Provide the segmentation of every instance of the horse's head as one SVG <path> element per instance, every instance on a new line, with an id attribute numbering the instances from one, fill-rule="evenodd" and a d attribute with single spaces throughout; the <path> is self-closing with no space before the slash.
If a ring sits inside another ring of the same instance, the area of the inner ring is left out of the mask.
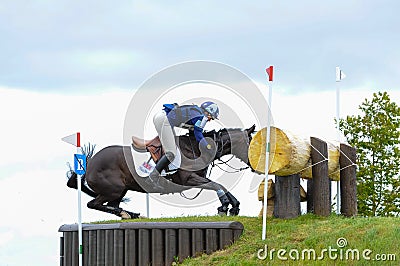
<path id="1" fill-rule="evenodd" d="M 248 152 L 249 147 L 251 139 L 252 139 L 252 135 L 255 131 L 255 124 L 253 126 L 247 129 L 241 129 L 237 128 L 233 129 L 222 129 L 215 133 L 215 141 L 217 146 L 217 150 L 216 159 L 218 159 L 225 155 L 229 154 L 233 155 L 244 162 L 249 165 Z"/>

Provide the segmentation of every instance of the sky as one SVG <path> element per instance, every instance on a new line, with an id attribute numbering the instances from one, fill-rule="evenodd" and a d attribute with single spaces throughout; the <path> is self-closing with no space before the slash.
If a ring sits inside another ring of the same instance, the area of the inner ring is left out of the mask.
<path id="1" fill-rule="evenodd" d="M 98 150 L 111 144 L 122 144 L 125 117 L 132 98 L 144 82 L 163 69 L 184 62 L 203 60 L 222 63 L 241 71 L 257 84 L 266 99 L 268 90 L 265 67 L 275 65 L 271 111 L 275 125 L 300 135 L 313 135 L 333 140 L 336 136 L 333 120 L 336 114 L 336 88 L 340 89 L 340 117 L 358 114 L 358 107 L 366 98 L 371 99 L 374 92 L 387 91 L 394 102 L 400 105 L 400 36 L 398 28 L 400 18 L 392 11 L 400 8 L 398 1 L 253 1 L 244 3 L 237 1 L 202 1 L 197 3 L 185 1 L 117 1 L 41 1 L 3 0 L 0 4 L 0 122 L 1 126 L 0 195 L 2 218 L 0 222 L 0 265 L 53 265 L 59 262 L 59 225 L 77 222 L 77 207 L 76 192 L 66 187 L 67 162 L 72 162 L 72 155 L 76 150 L 73 146 L 61 141 L 62 137 L 80 131 L 83 143 L 95 143 Z M 213 201 L 206 205 L 198 204 L 172 196 L 150 198 L 150 217 L 215 214 L 219 202 Z M 257 216 L 261 205 L 257 200 L 256 184 L 264 177 L 245 172 L 228 180 L 220 180 L 223 185 L 228 184 L 241 203 L 241 215 Z M 90 198 L 83 195 L 82 221 L 114 220 L 113 216 L 85 208 Z M 131 201 L 121 207 L 146 214 L 145 195 L 130 192 Z M 335 66 L 340 66 L 347 77 L 339 83 L 335 82 Z M 248 127 L 256 123 L 244 117 L 243 126 Z M 197 97 L 207 97 L 211 92 L 197 91 Z M 224 125 L 222 109 L 220 124 L 211 124 L 209 128 Z M 235 104 L 235 96 L 228 96 L 224 101 Z M 190 96 L 182 94 L 180 100 L 189 100 Z M 153 137 L 154 132 L 150 129 L 145 137 Z M 231 107 L 239 113 L 247 109 Z M 206 192 L 203 199 L 213 196 Z M 218 180 L 218 172 L 212 177 Z M 170 200 L 179 204 L 167 204 Z"/>

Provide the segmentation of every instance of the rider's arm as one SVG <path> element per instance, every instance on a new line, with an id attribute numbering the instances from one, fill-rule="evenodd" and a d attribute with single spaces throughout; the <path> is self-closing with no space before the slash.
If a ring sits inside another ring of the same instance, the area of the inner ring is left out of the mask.
<path id="1" fill-rule="evenodd" d="M 201 145 L 204 145 L 204 147 L 207 147 L 208 144 L 204 137 L 202 132 L 203 132 L 205 126 L 208 120 L 207 117 L 204 116 L 202 119 L 197 120 L 195 124 L 194 125 L 194 134 L 198 143 Z"/>

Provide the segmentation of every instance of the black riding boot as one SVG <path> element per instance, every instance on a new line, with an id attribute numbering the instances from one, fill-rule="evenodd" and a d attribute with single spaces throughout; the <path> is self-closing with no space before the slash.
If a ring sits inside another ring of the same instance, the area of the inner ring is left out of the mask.
<path id="1" fill-rule="evenodd" d="M 162 156 L 157 163 L 154 170 L 150 173 L 149 177 L 154 180 L 159 177 L 160 173 L 173 161 L 175 156 L 174 155 L 173 153 L 168 152 Z"/>

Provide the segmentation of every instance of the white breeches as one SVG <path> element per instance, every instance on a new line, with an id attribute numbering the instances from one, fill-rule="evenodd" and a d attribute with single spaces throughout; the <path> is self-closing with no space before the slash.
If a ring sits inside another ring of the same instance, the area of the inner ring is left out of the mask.
<path id="1" fill-rule="evenodd" d="M 171 126 L 169 122 L 166 114 L 165 111 L 161 111 L 156 114 L 153 118 L 153 122 L 157 131 L 158 135 L 159 136 L 165 153 L 170 152 L 175 156 L 176 156 L 176 152 L 175 133 L 173 127 Z"/>

